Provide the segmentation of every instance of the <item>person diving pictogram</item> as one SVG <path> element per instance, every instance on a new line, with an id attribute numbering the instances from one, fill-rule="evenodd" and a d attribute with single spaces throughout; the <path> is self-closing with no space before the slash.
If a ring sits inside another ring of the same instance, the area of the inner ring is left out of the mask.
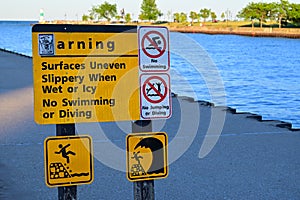
<path id="1" fill-rule="evenodd" d="M 75 155 L 73 156 L 77 155 L 75 153 L 71 151 L 67 151 L 66 148 L 67 148 L 71 145 L 69 144 L 68 144 L 64 146 L 61 144 L 59 144 L 60 151 L 54 153 L 57 154 L 61 154 L 63 158 L 66 158 L 68 164 L 70 161 L 69 154 L 71 155 Z"/>
<path id="2" fill-rule="evenodd" d="M 160 38 L 159 36 L 155 36 L 155 37 L 150 38 L 152 39 L 148 38 L 148 39 L 150 43 L 146 49 L 157 49 L 161 50 L 162 48 L 158 46 L 162 43 Z"/>

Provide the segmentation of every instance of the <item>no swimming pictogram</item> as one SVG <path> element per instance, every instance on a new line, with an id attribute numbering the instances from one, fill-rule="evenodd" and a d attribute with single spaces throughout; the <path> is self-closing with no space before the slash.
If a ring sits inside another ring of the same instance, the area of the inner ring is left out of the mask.
<path id="1" fill-rule="evenodd" d="M 168 92 L 168 87 L 166 81 L 162 78 L 158 76 L 152 76 L 148 78 L 147 78 L 143 84 L 142 91 L 144 97 L 148 102 L 153 103 L 159 103 L 163 101 L 166 97 Z"/>
<path id="2" fill-rule="evenodd" d="M 141 46 L 142 44 L 142 49 L 145 54 L 146 55 L 151 58 L 157 58 L 161 56 L 165 53 L 167 45 L 167 43 L 165 37 L 160 32 L 153 30 L 148 32 L 142 37 Z"/>

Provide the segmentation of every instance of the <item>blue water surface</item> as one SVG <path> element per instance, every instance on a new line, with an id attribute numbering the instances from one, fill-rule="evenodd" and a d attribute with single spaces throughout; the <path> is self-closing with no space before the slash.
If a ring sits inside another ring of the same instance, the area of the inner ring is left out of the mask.
<path id="1" fill-rule="evenodd" d="M 227 104 L 235 108 L 239 111 L 250 111 L 262 115 L 264 119 L 274 119 L 286 121 L 293 123 L 293 127 L 300 127 L 300 97 L 299 93 L 300 89 L 300 55 L 300 39 L 274 38 L 266 38 L 250 37 L 231 35 L 217 35 L 189 34 L 189 36 L 199 43 L 208 53 L 219 69 L 224 82 L 227 100 Z"/>
<path id="2" fill-rule="evenodd" d="M 30 56 L 32 55 L 31 36 L 31 25 L 38 22 L 32 21 L 0 21 L 0 48 L 9 50 L 15 52 Z"/>
<path id="3" fill-rule="evenodd" d="M 263 119 L 276 120 L 280 120 L 293 123 L 293 128 L 300 128 L 300 98 L 299 94 L 300 88 L 300 39 L 244 37 L 246 36 L 226 35 L 188 34 L 177 33 L 171 32 L 170 37 L 171 61 L 171 83 L 172 91 L 181 95 L 185 95 L 193 97 L 198 100 L 203 100 L 212 102 L 218 105 L 226 105 L 237 109 L 238 112 L 250 112 L 262 115 Z M 19 21 L 0 21 L 0 48 L 30 56 L 32 56 L 31 26 L 37 22 Z"/>

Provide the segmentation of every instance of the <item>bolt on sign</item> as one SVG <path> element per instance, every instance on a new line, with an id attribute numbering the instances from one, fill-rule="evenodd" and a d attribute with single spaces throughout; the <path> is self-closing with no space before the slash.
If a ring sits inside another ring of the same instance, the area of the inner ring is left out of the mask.
<path id="1" fill-rule="evenodd" d="M 62 136 L 50 137 L 46 138 L 44 142 L 45 174 L 45 179 L 46 183 L 49 187 L 62 186 L 67 186 L 83 184 L 90 184 L 94 178 L 93 165 L 92 140 L 90 136 L 84 135 L 79 136 Z"/>
<path id="2" fill-rule="evenodd" d="M 166 178 L 168 174 L 168 164 L 167 147 L 168 143 L 167 134 L 163 132 L 153 132 L 149 133 L 134 133 L 127 135 L 126 140 L 126 147 L 127 151 L 126 155 L 127 165 L 127 177 L 129 181 L 133 181 L 150 180 L 157 179 Z"/>
<path id="3" fill-rule="evenodd" d="M 132 120 L 170 117 L 170 84 L 169 76 L 164 76 L 163 81 L 159 79 L 153 79 L 147 82 L 141 83 L 143 73 L 152 72 L 154 77 L 156 67 L 164 66 L 163 68 L 169 69 L 169 63 L 160 64 L 168 55 L 168 35 L 164 35 L 154 30 L 160 30 L 162 27 L 157 27 L 145 37 L 139 39 L 144 40 L 143 47 L 146 61 L 140 62 L 139 44 L 138 31 L 143 27 L 114 25 L 77 25 L 35 24 L 32 29 L 34 94 L 34 117 L 36 122 L 40 124 L 59 124 L 89 122 L 98 122 Z M 151 55 L 153 64 L 147 64 L 147 70 L 138 66 L 148 61 L 147 54 Z M 144 92 L 141 91 L 141 84 L 145 85 Z M 155 109 L 151 111 L 151 104 Z M 169 71 L 164 70 L 164 74 Z M 141 99 L 141 95 L 146 96 Z"/>

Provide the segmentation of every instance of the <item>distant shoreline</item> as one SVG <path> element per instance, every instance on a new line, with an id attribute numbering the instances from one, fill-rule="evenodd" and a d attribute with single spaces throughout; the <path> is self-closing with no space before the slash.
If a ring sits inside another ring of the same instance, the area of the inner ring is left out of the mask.
<path id="1" fill-rule="evenodd" d="M 112 23 L 115 25 L 131 25 L 144 26 L 142 25 L 149 26 L 163 26 L 167 27 L 172 32 L 191 33 L 214 34 L 238 35 L 244 36 L 259 37 L 278 37 L 283 38 L 300 39 L 300 28 L 279 28 L 265 27 L 261 28 L 257 27 L 252 28 L 250 27 L 243 27 L 235 25 L 230 26 L 226 27 L 223 23 L 219 25 L 206 25 L 201 26 L 197 25 L 191 26 L 181 24 L 171 23 L 154 24 L 148 23 L 131 23 L 127 24 L 123 23 Z M 45 22 L 45 24 L 78 24 L 85 25 L 83 24 L 92 25 L 109 25 L 109 22 L 99 22 L 99 23 L 79 21 L 73 21 L 57 20 L 59 21 Z"/>
<path id="2" fill-rule="evenodd" d="M 169 30 L 174 32 L 189 33 L 193 33 L 214 34 L 219 34 L 238 35 L 256 37 L 279 37 L 296 39 L 300 39 L 300 29 L 294 29 L 290 28 L 288 29 L 268 28 L 254 28 L 254 29 L 246 27 L 240 28 L 241 27 L 235 28 L 218 28 L 198 27 L 169 27 Z"/>

